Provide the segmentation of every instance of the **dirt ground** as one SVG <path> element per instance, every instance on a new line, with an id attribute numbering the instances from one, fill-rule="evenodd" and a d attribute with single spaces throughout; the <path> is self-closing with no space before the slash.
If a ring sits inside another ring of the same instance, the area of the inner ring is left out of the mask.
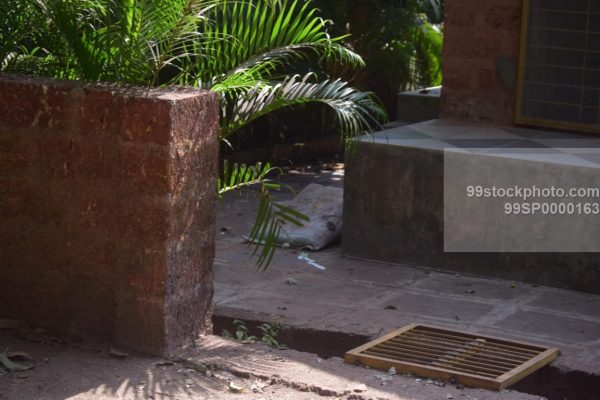
<path id="1" fill-rule="evenodd" d="M 34 329 L 0 329 L 0 345 L 2 349 L 24 352 L 33 359 L 34 368 L 28 371 L 8 373 L 4 370 L 0 375 L 0 400 L 62 400 L 66 399 L 89 400 L 120 399 L 132 400 L 145 399 L 205 399 L 310 400 L 315 399 L 388 400 L 540 400 L 536 397 L 512 391 L 494 392 L 468 388 L 406 376 L 394 375 L 346 364 L 340 358 L 320 359 L 317 355 L 289 350 L 274 350 L 261 343 L 245 344 L 215 336 L 207 336 L 200 339 L 195 347 L 186 349 L 169 360 L 138 355 L 125 355 L 111 349 L 108 344 L 86 343 L 64 340 Z"/>
<path id="2" fill-rule="evenodd" d="M 203 372 L 191 367 L 184 362 L 174 362 L 163 359 L 129 355 L 121 358 L 110 355 L 110 346 L 67 343 L 43 334 L 28 334 L 20 340 L 13 332 L 3 331 L 0 335 L 0 342 L 4 348 L 10 345 L 10 350 L 26 351 L 33 359 L 35 367 L 29 371 L 13 373 L 0 372 L 0 399 L 13 400 L 54 400 L 71 399 L 76 400 L 125 399 L 266 399 L 312 399 L 321 398 L 317 394 L 301 393 L 284 385 L 251 378 L 240 378 L 226 371 Z M 237 394 L 238 388 L 244 391 Z"/>

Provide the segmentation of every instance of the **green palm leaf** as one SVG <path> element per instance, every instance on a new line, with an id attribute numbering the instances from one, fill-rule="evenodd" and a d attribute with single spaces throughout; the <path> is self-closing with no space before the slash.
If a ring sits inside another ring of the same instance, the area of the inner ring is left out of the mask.
<path id="1" fill-rule="evenodd" d="M 251 121 L 280 108 L 316 102 L 325 104 L 333 109 L 338 117 L 342 134 L 346 136 L 351 136 L 369 131 L 378 126 L 385 118 L 385 113 L 383 109 L 370 93 L 358 91 L 339 79 L 335 80 L 316 81 L 314 74 L 310 73 L 303 76 L 295 75 L 286 79 L 280 83 L 258 85 L 239 96 L 233 106 L 224 110 L 226 123 L 221 130 L 224 138 L 230 134 Z M 215 90 L 219 91 L 221 86 L 216 86 Z"/>
<path id="2" fill-rule="evenodd" d="M 226 159 L 223 165 L 223 169 L 218 180 L 218 194 L 221 199 L 225 193 L 255 186 L 259 186 L 259 207 L 254 225 L 248 238 L 249 244 L 255 246 L 252 256 L 258 256 L 256 264 L 258 270 L 265 270 L 270 263 L 275 253 L 281 228 L 285 224 L 292 224 L 298 226 L 302 226 L 304 222 L 310 221 L 308 217 L 289 207 L 274 202 L 270 190 L 278 190 L 281 185 L 269 179 L 267 175 L 280 170 L 276 168 L 272 168 L 269 163 L 264 164 L 260 163 L 248 166 L 244 164 L 238 165 L 237 163 L 230 166 Z"/>

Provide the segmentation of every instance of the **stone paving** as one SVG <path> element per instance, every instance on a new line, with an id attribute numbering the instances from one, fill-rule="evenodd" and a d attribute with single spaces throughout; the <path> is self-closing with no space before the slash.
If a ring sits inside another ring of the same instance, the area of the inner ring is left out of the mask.
<path id="1" fill-rule="evenodd" d="M 268 272 L 257 273 L 250 257 L 252 249 L 242 242 L 241 236 L 247 234 L 255 216 L 256 202 L 252 194 L 228 197 L 219 207 L 218 228 L 227 227 L 226 231 L 218 236 L 215 269 L 215 314 L 280 322 L 291 326 L 359 334 L 374 337 L 412 322 L 427 323 L 449 328 L 503 337 L 560 348 L 562 355 L 552 364 L 564 370 L 600 374 L 600 296 L 591 294 L 503 280 L 460 275 L 410 266 L 395 265 L 343 258 L 337 245 L 309 256 L 328 269 L 320 271 L 297 259 L 300 251 L 292 249 L 281 249 L 276 255 Z M 297 190 L 310 182 L 342 186 L 343 171 L 326 171 L 319 173 L 297 173 L 283 179 Z"/>

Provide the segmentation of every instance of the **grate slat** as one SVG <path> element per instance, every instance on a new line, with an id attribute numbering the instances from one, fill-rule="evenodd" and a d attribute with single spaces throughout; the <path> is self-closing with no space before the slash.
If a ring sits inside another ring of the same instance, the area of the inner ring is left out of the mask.
<path id="1" fill-rule="evenodd" d="M 511 353 L 523 354 L 524 353 L 534 354 L 538 355 L 541 349 L 528 346 L 529 347 L 524 347 L 513 345 L 505 345 L 496 341 L 491 340 L 487 342 L 490 347 L 496 348 L 500 350 L 504 350 Z M 470 335 L 468 336 L 453 335 L 440 332 L 433 331 L 415 330 L 412 334 L 421 334 L 441 338 L 447 338 L 448 340 L 463 341 L 470 341 L 478 337 Z"/>
<path id="2" fill-rule="evenodd" d="M 542 347 L 525 344 L 521 344 L 516 342 L 505 341 L 497 339 L 489 339 L 488 342 L 491 343 L 500 348 L 504 348 L 508 350 L 512 349 L 523 350 L 532 352 L 536 353 L 543 349 Z M 413 331 L 415 332 L 445 336 L 450 338 L 454 337 L 458 339 L 462 338 L 471 340 L 477 338 L 477 335 L 464 334 L 459 332 L 455 334 L 455 333 L 437 329 L 430 328 L 432 329 L 417 329 Z"/>
<path id="3" fill-rule="evenodd" d="M 505 349 L 500 347 L 494 346 L 494 343 L 489 343 L 487 347 L 489 351 L 496 351 L 499 353 L 517 358 L 521 358 L 526 359 L 533 355 L 539 354 L 539 350 L 535 352 L 527 350 L 521 353 L 517 347 L 517 350 L 511 349 Z M 444 336 L 428 335 L 424 335 L 419 332 L 416 332 L 406 335 L 410 337 L 413 336 L 417 336 L 431 338 L 439 341 L 440 340 L 446 341 L 450 343 L 454 343 L 458 344 L 467 342 L 465 340 L 459 340 Z"/>
<path id="4" fill-rule="evenodd" d="M 559 350 L 487 336 L 482 336 L 425 325 L 411 324 L 346 353 L 345 361 L 349 363 L 361 363 L 372 367 L 386 370 L 394 366 L 398 372 L 406 372 L 429 378 L 449 380 L 453 378 L 464 385 L 499 390 L 503 389 L 551 362 L 559 355 Z"/>
<path id="5" fill-rule="evenodd" d="M 416 336 L 408 335 L 401 338 L 395 338 L 390 340 L 395 341 L 403 341 L 401 340 L 423 342 L 430 344 L 436 344 L 444 347 L 445 348 L 451 348 L 465 342 L 456 343 L 458 342 L 450 342 L 446 340 L 441 340 L 425 336 Z M 497 357 L 511 362 L 517 364 L 528 358 L 520 355 L 516 355 L 499 352 L 498 350 L 491 348 L 486 346 L 480 350 L 491 357 Z"/>
<path id="6" fill-rule="evenodd" d="M 449 369 L 470 373 L 471 374 L 484 375 L 491 378 L 494 378 L 498 376 L 498 374 L 479 370 L 475 368 L 470 368 L 462 366 L 453 366 Z M 397 359 L 406 361 L 422 363 L 419 356 L 408 356 L 405 354 L 400 355 L 396 355 Z M 364 353 L 375 355 L 379 357 L 390 358 L 389 353 L 383 352 L 376 350 L 369 350 Z M 442 368 L 448 369 L 450 367 L 441 363 L 436 364 L 427 360 L 425 365 L 429 365 Z"/>
<path id="7" fill-rule="evenodd" d="M 474 367 L 473 370 L 477 371 L 478 369 L 487 371 L 495 376 L 499 376 L 513 368 L 503 369 L 480 363 L 475 361 L 469 363 L 465 358 L 458 361 L 446 360 L 444 358 L 444 354 L 438 354 L 438 356 L 434 357 L 423 355 L 423 359 L 429 359 L 432 365 L 442 366 L 446 367 L 456 365 L 460 365 L 464 367 Z M 382 353 L 390 353 L 394 355 L 400 355 L 408 353 L 420 356 L 418 352 L 408 349 L 397 349 L 385 347 L 385 345 L 380 345 L 373 348 Z"/>
<path id="8" fill-rule="evenodd" d="M 393 342 L 387 342 L 374 347 L 378 348 L 382 347 L 400 350 L 404 349 L 408 349 L 414 351 L 420 351 L 427 354 L 433 355 L 437 357 L 442 357 L 448 354 L 448 350 L 443 348 L 435 349 L 431 349 L 427 348 L 423 349 L 417 346 L 412 344 Z M 472 361 L 473 363 L 489 367 L 503 371 L 508 371 L 513 368 L 518 364 L 501 365 L 500 363 L 492 362 L 488 360 L 483 359 L 479 361 Z M 472 355 L 464 359 L 466 360 L 472 358 Z M 486 361 L 488 362 L 481 362 Z"/>
<path id="9" fill-rule="evenodd" d="M 495 353 L 491 353 L 487 351 L 484 347 L 479 353 L 479 357 L 483 360 L 485 360 L 495 364 L 500 364 L 510 368 L 512 368 L 519 365 L 521 362 L 499 356 Z M 422 342 L 425 342 L 425 346 L 429 348 L 436 349 L 439 351 L 444 351 L 448 348 L 440 345 L 435 340 L 427 339 L 423 339 Z M 405 343 L 410 344 L 415 342 L 408 341 L 402 338 L 394 338 L 389 341 L 391 343 Z"/>

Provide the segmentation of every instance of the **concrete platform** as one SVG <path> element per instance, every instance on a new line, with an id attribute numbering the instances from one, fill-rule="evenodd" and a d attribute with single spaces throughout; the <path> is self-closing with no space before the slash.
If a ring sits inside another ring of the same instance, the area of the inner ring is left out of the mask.
<path id="1" fill-rule="evenodd" d="M 448 271 L 509 279 L 600 294 L 600 252 L 560 252 L 553 250 L 538 252 L 517 251 L 511 252 L 498 252 L 493 250 L 445 252 L 445 199 L 449 185 L 445 184 L 445 148 L 477 159 L 468 171 L 481 175 L 468 182 L 489 181 L 502 178 L 510 183 L 519 179 L 542 183 L 535 180 L 536 174 L 517 173 L 500 178 L 501 162 L 526 164 L 532 168 L 554 168 L 556 173 L 546 175 L 553 177 L 563 176 L 564 170 L 597 170 L 590 179 L 582 181 L 591 187 L 600 187 L 600 138 L 566 133 L 436 120 L 398 127 L 361 137 L 354 150 L 349 153 L 346 169 L 344 211 L 347 216 L 344 227 L 342 253 L 349 257 L 435 268 Z M 517 223 L 524 237 L 533 225 L 539 229 L 527 238 L 542 237 L 546 232 L 543 226 L 527 223 L 524 218 Z M 497 160 L 498 168 L 483 168 L 479 161 L 484 157 Z M 584 237 L 593 243 L 598 235 L 583 235 L 579 230 L 567 238 Z M 498 220 L 479 219 L 488 226 L 494 226 Z M 591 223 L 599 217 L 593 214 L 586 222 Z M 467 223 L 461 227 L 472 229 L 475 223 Z M 515 240 L 527 244 L 529 240 Z"/>
<path id="2" fill-rule="evenodd" d="M 440 113 L 440 99 L 442 86 L 433 87 L 399 93 L 397 98 L 396 119 L 408 123 L 418 122 L 438 118 Z"/>
<path id="3" fill-rule="evenodd" d="M 264 273 L 255 272 L 250 249 L 240 239 L 251 227 L 257 205 L 254 195 L 228 197 L 219 207 L 218 228 L 227 227 L 227 232 L 218 236 L 215 266 L 215 315 L 283 323 L 288 326 L 308 330 L 321 330 L 376 337 L 385 332 L 412 322 L 428 323 L 448 328 L 498 336 L 560 348 L 563 354 L 552 365 L 564 373 L 578 371 L 588 374 L 600 374 L 600 296 L 592 294 L 512 281 L 441 272 L 426 268 L 356 260 L 342 257 L 339 245 L 309 255 L 328 270 L 320 271 L 297 259 L 299 250 L 285 249 L 278 251 L 269 270 Z M 310 182 L 342 186 L 342 171 L 295 174 L 285 177 L 284 182 L 299 190 Z"/>

